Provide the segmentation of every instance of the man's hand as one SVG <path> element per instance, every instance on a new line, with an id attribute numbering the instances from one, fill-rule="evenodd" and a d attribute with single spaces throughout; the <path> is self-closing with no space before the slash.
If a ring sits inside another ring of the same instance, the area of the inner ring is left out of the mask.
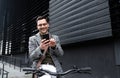
<path id="1" fill-rule="evenodd" d="M 51 38 L 49 41 L 49 46 L 51 47 L 55 47 L 56 46 L 56 42 L 54 38 Z"/>
<path id="2" fill-rule="evenodd" d="M 43 39 L 41 40 L 40 49 L 46 51 L 47 51 L 47 50 L 49 46 L 49 40 Z"/>

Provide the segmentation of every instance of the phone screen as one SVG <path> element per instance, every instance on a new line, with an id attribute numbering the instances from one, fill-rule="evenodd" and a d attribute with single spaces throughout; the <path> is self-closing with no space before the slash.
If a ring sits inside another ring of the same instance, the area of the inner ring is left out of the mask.
<path id="1" fill-rule="evenodd" d="M 49 34 L 44 34 L 46 35 L 42 35 L 42 39 L 50 40 L 49 39 Z"/>

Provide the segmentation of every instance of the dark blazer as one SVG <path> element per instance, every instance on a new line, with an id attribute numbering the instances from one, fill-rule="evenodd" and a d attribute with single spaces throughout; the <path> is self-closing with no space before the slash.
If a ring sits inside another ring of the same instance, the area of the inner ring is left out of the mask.
<path id="1" fill-rule="evenodd" d="M 38 33 L 35 35 L 30 37 L 29 40 L 29 56 L 30 58 L 33 62 L 32 67 L 36 67 L 37 61 L 38 63 L 38 57 L 39 59 L 42 55 L 42 51 L 41 53 L 40 46 L 39 48 L 41 38 L 39 33 Z M 53 37 L 56 41 L 56 48 L 54 49 L 50 49 L 51 56 L 57 70 L 57 72 L 62 72 L 62 68 L 57 58 L 58 57 L 63 55 L 64 53 L 62 48 L 61 47 L 59 39 L 57 35 L 51 35 L 51 37 Z"/>

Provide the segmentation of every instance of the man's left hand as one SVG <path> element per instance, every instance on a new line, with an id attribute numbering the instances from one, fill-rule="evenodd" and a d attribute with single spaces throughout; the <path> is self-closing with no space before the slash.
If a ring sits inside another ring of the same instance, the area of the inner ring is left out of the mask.
<path id="1" fill-rule="evenodd" d="M 54 38 L 51 38 L 49 42 L 49 46 L 51 47 L 55 47 L 56 46 L 56 42 Z"/>

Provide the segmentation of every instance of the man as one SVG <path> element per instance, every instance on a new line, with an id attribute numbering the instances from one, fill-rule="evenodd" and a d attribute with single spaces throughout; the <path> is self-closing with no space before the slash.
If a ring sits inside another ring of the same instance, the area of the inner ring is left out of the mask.
<path id="1" fill-rule="evenodd" d="M 49 33 L 49 26 L 48 19 L 41 16 L 37 16 L 39 17 L 36 19 L 37 28 L 39 31 L 38 33 L 33 36 L 32 35 L 29 39 L 29 54 L 30 58 L 33 62 L 33 63 L 32 67 L 37 68 L 41 68 L 54 72 L 62 72 L 62 69 L 60 64 L 57 58 L 58 57 L 63 55 L 64 53 L 62 47 L 61 47 L 59 39 L 57 35 L 53 35 Z M 46 74 L 39 78 L 55 78 L 57 77 L 51 76 L 50 75 L 46 73 Z M 48 35 L 49 37 L 49 39 L 42 38 L 45 36 L 43 35 Z"/>

